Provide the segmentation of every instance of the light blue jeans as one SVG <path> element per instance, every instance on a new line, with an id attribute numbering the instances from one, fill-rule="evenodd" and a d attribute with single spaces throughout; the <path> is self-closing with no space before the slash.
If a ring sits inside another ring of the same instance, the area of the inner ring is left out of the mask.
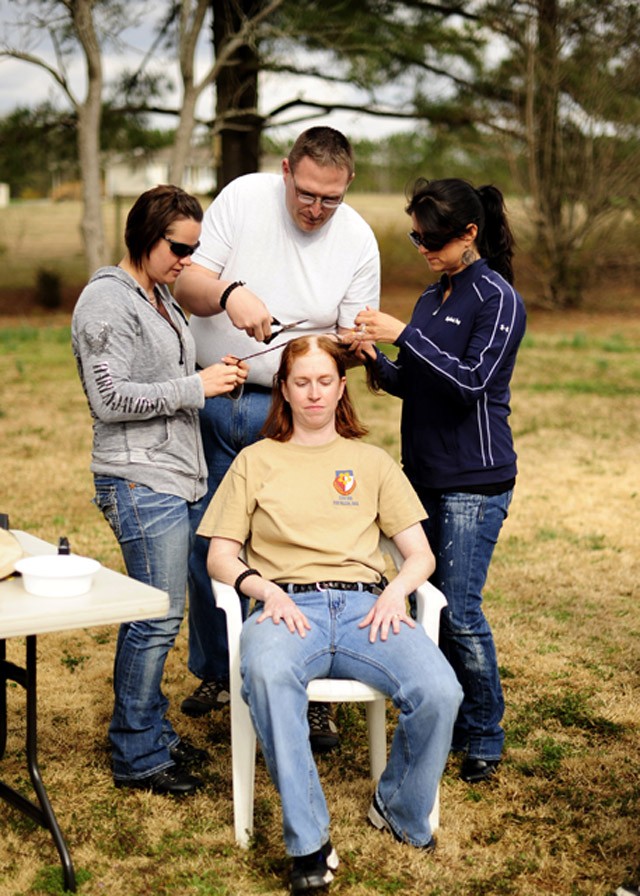
<path id="1" fill-rule="evenodd" d="M 413 629 L 403 624 L 399 635 L 390 634 L 386 642 L 369 643 L 369 630 L 357 627 L 377 598 L 369 592 L 325 591 L 294 595 L 312 627 L 305 638 L 290 633 L 284 624 L 275 625 L 269 618 L 258 625 L 259 612 L 253 613 L 244 624 L 241 639 L 241 671 L 243 678 L 243 696 L 248 705 L 269 772 L 281 796 L 284 838 L 288 854 L 295 857 L 319 850 L 329 837 L 329 815 L 309 741 L 306 686 L 310 680 L 321 677 L 356 679 L 375 687 L 390 697 L 401 712 L 386 767 L 378 785 L 378 798 L 390 824 L 402 839 L 416 846 L 426 845 L 432 836 L 428 820 L 448 754 L 452 730 L 463 693 L 448 662 L 420 625 Z"/>
<path id="2" fill-rule="evenodd" d="M 119 543 L 128 573 L 133 578 L 169 592 L 170 606 L 166 618 L 135 621 L 122 624 L 119 629 L 114 664 L 114 710 L 109 729 L 114 779 L 121 780 L 144 778 L 173 765 L 169 751 L 180 739 L 166 716 L 168 701 L 162 691 L 161 684 L 166 657 L 174 643 L 183 617 L 186 599 L 188 558 L 195 525 L 202 512 L 200 502 L 190 503 L 173 495 L 158 493 L 144 486 L 119 478 L 95 476 L 95 502 L 109 523 Z"/>
<path id="3" fill-rule="evenodd" d="M 208 492 L 202 503 L 205 509 L 231 464 L 242 448 L 257 441 L 271 403 L 271 391 L 245 385 L 242 397 L 236 400 L 220 397 L 207 399 L 200 413 L 200 422 L 205 454 L 208 467 Z M 189 563 L 189 652 L 188 667 L 195 676 L 203 680 L 229 679 L 229 664 L 225 613 L 216 607 L 206 566 L 209 540 L 197 535 Z"/>
<path id="4" fill-rule="evenodd" d="M 467 752 L 471 758 L 500 759 L 505 734 L 500 724 L 504 711 L 504 702 L 493 635 L 482 608 L 482 594 L 493 552 L 513 495 L 512 489 L 494 497 L 458 492 L 446 493 L 435 499 L 416 488 L 429 517 L 423 525 L 436 559 L 436 569 L 431 580 L 446 596 L 448 603 L 441 616 L 440 647 L 455 671 L 464 691 L 464 698 L 454 730 L 451 750 Z"/>

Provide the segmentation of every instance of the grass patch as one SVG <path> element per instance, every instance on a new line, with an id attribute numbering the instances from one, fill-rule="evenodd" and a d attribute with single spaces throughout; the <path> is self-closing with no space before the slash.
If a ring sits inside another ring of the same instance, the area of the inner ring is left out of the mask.
<path id="1" fill-rule="evenodd" d="M 371 794 L 364 708 L 351 704 L 338 709 L 342 749 L 318 760 L 341 864 L 331 891 L 337 895 L 513 896 L 610 896 L 622 881 L 638 881 L 637 820 L 640 810 L 640 632 L 637 622 L 637 584 L 640 580 L 638 475 L 640 352 L 640 320 L 574 319 L 569 315 L 539 326 L 534 315 L 517 364 L 512 403 L 520 471 L 513 504 L 486 583 L 486 608 L 496 641 L 505 694 L 507 750 L 496 782 L 487 788 L 470 788 L 458 779 L 458 760 L 451 758 L 441 788 L 442 822 L 436 855 L 430 858 L 396 844 L 365 824 Z M 260 756 L 257 763 L 255 836 L 250 850 L 238 850 L 233 841 L 228 714 L 197 720 L 180 715 L 179 703 L 195 684 L 187 669 L 186 624 L 169 658 L 165 688 L 179 733 L 210 751 L 203 792 L 180 802 L 112 788 L 106 733 L 112 705 L 111 674 L 117 627 L 48 635 L 39 639 L 39 739 L 43 776 L 76 865 L 80 896 L 260 896 L 286 893 L 289 863 L 282 848 L 280 807 Z M 75 550 L 122 571 L 120 553 L 108 527 L 91 502 L 91 422 L 70 350 L 69 319 L 59 315 L 45 325 L 0 326 L 0 419 L 0 510 L 9 514 L 11 523 L 53 542 L 65 534 Z M 0 817 L 0 895 L 27 896 L 61 892 L 62 877 L 49 833 L 5 806 Z M 370 429 L 369 439 L 399 457 L 399 401 L 369 394 L 359 370 L 348 373 L 355 402 Z M 9 735 L 1 776 L 27 796 L 32 792 L 25 766 L 21 688 L 8 688 Z M 12 638 L 6 644 L 10 660 L 24 661 L 24 643 Z M 388 707 L 389 733 L 396 712 Z"/>

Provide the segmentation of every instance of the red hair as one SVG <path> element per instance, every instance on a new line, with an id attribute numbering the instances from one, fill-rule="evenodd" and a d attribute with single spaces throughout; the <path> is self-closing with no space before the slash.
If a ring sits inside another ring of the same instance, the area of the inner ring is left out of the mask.
<path id="1" fill-rule="evenodd" d="M 291 409 L 282 392 L 282 385 L 289 377 L 295 360 L 315 349 L 323 350 L 333 361 L 340 379 L 346 377 L 346 368 L 344 358 L 344 348 L 333 338 L 324 335 L 299 337 L 288 342 L 283 351 L 279 367 L 274 379 L 274 383 L 271 406 L 261 433 L 265 437 L 284 442 L 289 440 L 293 433 L 293 421 Z M 345 383 L 345 387 L 336 409 L 335 420 L 337 433 L 344 438 L 359 438 L 367 434 L 368 429 L 359 422 Z"/>

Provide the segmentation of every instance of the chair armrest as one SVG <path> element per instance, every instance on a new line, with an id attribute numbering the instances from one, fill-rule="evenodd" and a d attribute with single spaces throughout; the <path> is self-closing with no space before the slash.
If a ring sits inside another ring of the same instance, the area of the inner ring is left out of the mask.
<path id="1" fill-rule="evenodd" d="M 447 604 L 446 599 L 442 592 L 428 581 L 425 581 L 416 591 L 416 606 L 417 612 L 416 616 L 417 622 L 423 626 L 426 632 L 433 641 L 437 644 L 439 643 L 439 637 L 440 617 L 441 611 Z"/>
<path id="2" fill-rule="evenodd" d="M 227 626 L 230 630 L 230 634 L 239 634 L 242 624 L 242 613 L 240 600 L 237 593 L 232 585 L 220 582 L 219 580 L 213 579 L 211 581 L 215 601 L 217 607 L 225 612 L 227 616 Z"/>
<path id="3" fill-rule="evenodd" d="M 229 655 L 230 675 L 232 679 L 237 676 L 237 685 L 239 690 L 240 676 L 239 668 L 240 662 L 240 635 L 243 623 L 240 599 L 233 586 L 211 578 L 213 593 L 217 608 L 225 611 Z"/>

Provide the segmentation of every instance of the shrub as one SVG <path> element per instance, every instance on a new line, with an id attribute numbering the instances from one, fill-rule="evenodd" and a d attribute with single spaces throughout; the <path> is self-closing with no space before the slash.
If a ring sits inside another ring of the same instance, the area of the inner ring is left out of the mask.
<path id="1" fill-rule="evenodd" d="M 37 304 L 46 309 L 53 310 L 59 309 L 62 303 L 61 286 L 61 279 L 59 274 L 50 270 L 43 268 L 39 268 L 36 275 L 35 294 Z"/>

